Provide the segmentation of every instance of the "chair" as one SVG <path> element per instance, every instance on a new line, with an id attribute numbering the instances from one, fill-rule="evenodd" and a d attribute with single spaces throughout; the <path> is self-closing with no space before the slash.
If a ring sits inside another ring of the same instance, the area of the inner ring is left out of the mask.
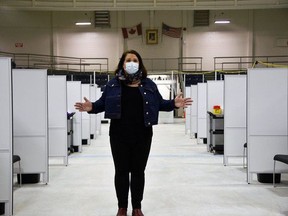
<path id="1" fill-rule="evenodd" d="M 288 155 L 280 154 L 276 154 L 278 155 L 275 155 L 273 159 L 274 159 L 274 163 L 273 174 L 273 187 L 275 187 L 275 171 L 276 161 L 282 162 L 283 163 L 288 164 Z"/>
<path id="2" fill-rule="evenodd" d="M 19 170 L 19 181 L 20 179 L 19 183 L 20 188 L 22 184 L 22 179 L 21 164 L 21 159 L 19 155 L 13 155 L 13 164 L 17 162 L 18 162 Z"/>

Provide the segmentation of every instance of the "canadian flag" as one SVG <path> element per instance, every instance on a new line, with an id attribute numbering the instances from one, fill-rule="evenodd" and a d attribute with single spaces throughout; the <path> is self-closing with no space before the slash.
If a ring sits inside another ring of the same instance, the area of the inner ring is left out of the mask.
<path id="1" fill-rule="evenodd" d="M 141 35 L 142 35 L 142 25 L 141 23 L 133 27 L 129 28 L 122 28 L 122 32 L 124 39 L 137 37 Z"/>

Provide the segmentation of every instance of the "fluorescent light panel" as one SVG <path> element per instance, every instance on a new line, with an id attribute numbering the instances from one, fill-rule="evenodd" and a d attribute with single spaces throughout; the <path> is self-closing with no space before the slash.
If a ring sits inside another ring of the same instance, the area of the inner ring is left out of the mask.
<path id="1" fill-rule="evenodd" d="M 230 22 L 230 20 L 217 20 L 213 23 L 218 24 L 229 24 Z"/>
<path id="2" fill-rule="evenodd" d="M 91 25 L 91 22 L 76 22 L 75 25 L 80 25 L 78 26 L 82 25 L 80 26 L 87 25 Z"/>

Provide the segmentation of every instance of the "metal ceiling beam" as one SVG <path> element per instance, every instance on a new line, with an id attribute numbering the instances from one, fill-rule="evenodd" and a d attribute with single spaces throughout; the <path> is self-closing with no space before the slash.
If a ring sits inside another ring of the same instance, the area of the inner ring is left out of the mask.
<path id="1" fill-rule="evenodd" d="M 85 11 L 108 10 L 112 11 L 139 10 L 219 10 L 248 9 L 271 9 L 288 8 L 288 0 L 219 0 L 150 0 L 99 0 L 95 1 L 83 0 L 17 0 L 0 0 L 0 9 L 5 10 L 34 10 L 57 11 Z"/>

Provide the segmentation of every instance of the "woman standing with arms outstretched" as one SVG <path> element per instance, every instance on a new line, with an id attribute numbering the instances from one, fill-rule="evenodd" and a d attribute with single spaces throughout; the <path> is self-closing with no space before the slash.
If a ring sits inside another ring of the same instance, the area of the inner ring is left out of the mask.
<path id="1" fill-rule="evenodd" d="M 90 102 L 86 97 L 83 102 L 77 102 L 74 107 L 81 112 L 95 113 L 105 112 L 105 118 L 111 119 L 109 134 L 112 153 L 115 169 L 115 177 L 114 181 L 118 203 L 118 211 L 116 216 L 127 216 L 129 188 L 131 192 L 132 212 L 132 216 L 144 216 L 141 209 L 141 203 L 143 198 L 145 179 L 145 169 L 150 151 L 153 133 L 152 126 L 158 124 L 158 119 L 159 111 L 172 111 L 176 108 L 189 106 L 192 102 L 191 98 L 182 98 L 181 94 L 172 100 L 164 100 L 160 94 L 156 85 L 151 79 L 147 78 L 147 72 L 143 64 L 141 56 L 134 50 L 130 50 L 123 53 L 121 58 L 115 71 L 115 77 L 108 82 L 100 99 L 94 102 Z"/>

